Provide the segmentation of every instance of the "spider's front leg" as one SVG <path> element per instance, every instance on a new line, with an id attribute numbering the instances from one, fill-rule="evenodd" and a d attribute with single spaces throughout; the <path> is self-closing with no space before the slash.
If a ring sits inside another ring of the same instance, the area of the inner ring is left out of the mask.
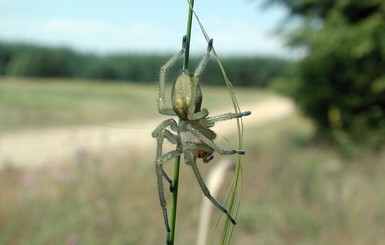
<path id="1" fill-rule="evenodd" d="M 213 46 L 213 39 L 210 39 L 208 43 L 207 51 L 206 53 L 196 68 L 191 78 L 192 82 L 192 101 L 191 105 L 188 110 L 188 118 L 191 120 L 196 120 L 204 118 L 209 114 L 208 110 L 204 108 L 200 109 L 202 101 L 202 95 L 199 82 L 205 68 L 210 58 L 211 53 Z"/>
<path id="2" fill-rule="evenodd" d="M 213 39 L 210 39 L 208 43 L 207 50 L 206 54 L 205 55 L 201 60 L 194 72 L 193 77 L 199 80 L 202 75 L 206 65 L 207 65 L 207 63 L 210 58 L 211 53 L 213 48 Z"/>
<path id="3" fill-rule="evenodd" d="M 186 37 L 185 35 L 183 38 L 182 45 L 182 49 L 162 66 L 160 70 L 159 81 L 159 92 L 158 105 L 159 113 L 172 116 L 175 116 L 176 114 L 172 108 L 166 108 L 165 101 L 165 82 L 167 73 L 169 68 L 173 66 L 178 59 L 182 57 L 185 52 L 186 42 L 187 42 Z"/>

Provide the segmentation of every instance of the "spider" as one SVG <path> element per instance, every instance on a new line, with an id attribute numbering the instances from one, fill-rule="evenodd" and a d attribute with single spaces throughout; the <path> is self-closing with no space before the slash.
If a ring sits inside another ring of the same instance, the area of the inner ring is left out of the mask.
<path id="1" fill-rule="evenodd" d="M 227 113 L 218 116 L 208 117 L 209 111 L 203 107 L 201 110 L 202 98 L 202 92 L 199 84 L 199 80 L 210 57 L 213 45 L 213 39 L 209 41 L 206 53 L 198 65 L 193 74 L 187 69 L 182 69 L 173 86 L 171 96 L 172 108 L 166 108 L 165 101 L 165 88 L 166 76 L 169 68 L 173 66 L 176 61 L 184 55 L 186 44 L 186 37 L 184 37 L 181 50 L 167 61 L 160 69 L 158 109 L 160 114 L 179 117 L 180 121 L 179 125 L 173 118 L 168 119 L 162 122 L 152 133 L 152 137 L 157 138 L 156 169 L 158 192 L 163 214 L 165 226 L 168 237 L 170 233 L 166 203 L 163 187 L 163 178 L 165 178 L 170 185 L 170 191 L 173 191 L 173 183 L 166 173 L 163 168 L 163 164 L 168 161 L 181 155 L 184 155 L 184 162 L 192 167 L 195 176 L 204 194 L 218 209 L 224 213 L 231 222 L 235 225 L 236 221 L 227 210 L 212 197 L 201 175 L 196 163 L 196 158 L 202 158 L 205 163 L 213 159 L 213 153 L 217 152 L 222 155 L 239 154 L 245 154 L 245 150 L 226 150 L 222 148 L 213 141 L 216 137 L 215 132 L 210 129 L 217 122 L 250 115 L 250 111 L 243 112 Z M 162 152 L 164 138 L 173 144 L 177 145 L 176 149 L 166 153 Z"/>

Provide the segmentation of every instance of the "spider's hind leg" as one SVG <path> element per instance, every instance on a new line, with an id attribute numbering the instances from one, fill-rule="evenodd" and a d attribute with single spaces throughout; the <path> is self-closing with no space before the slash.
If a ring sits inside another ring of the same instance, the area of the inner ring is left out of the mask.
<path id="1" fill-rule="evenodd" d="M 216 151 L 220 154 L 222 155 L 241 154 L 245 154 L 245 151 L 243 150 L 236 150 L 234 149 L 230 150 L 226 150 L 221 147 L 218 145 L 211 139 L 207 137 L 203 134 L 200 132 L 200 128 L 191 124 L 189 124 L 188 126 L 187 124 L 187 129 L 194 135 L 198 138 L 203 142 Z"/>
<path id="2" fill-rule="evenodd" d="M 190 158 L 189 162 L 191 166 L 204 195 L 221 211 L 222 211 L 233 224 L 236 225 L 236 221 L 235 220 L 231 215 L 228 210 L 224 207 L 212 196 L 205 183 L 196 164 L 196 161 L 194 156 L 192 152 L 191 151 L 187 151 L 186 153 L 185 151 L 185 157 Z"/>

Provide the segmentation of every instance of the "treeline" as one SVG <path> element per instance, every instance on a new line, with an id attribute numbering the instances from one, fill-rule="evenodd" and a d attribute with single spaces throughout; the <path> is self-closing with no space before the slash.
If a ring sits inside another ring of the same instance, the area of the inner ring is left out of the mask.
<path id="1" fill-rule="evenodd" d="M 50 77 L 82 78 L 117 81 L 152 82 L 158 79 L 159 68 L 173 55 L 125 54 L 101 55 L 80 53 L 68 48 L 51 48 L 36 45 L 26 44 L 22 44 L 0 43 L 0 76 Z M 266 86 L 273 79 L 284 75 L 286 67 L 290 63 L 286 60 L 276 58 L 246 57 L 229 57 L 222 60 L 230 78 L 233 81 L 238 85 L 245 86 L 257 86 L 261 87 Z M 205 83 L 212 84 L 223 84 L 223 79 L 217 63 L 212 59 L 207 66 L 203 79 Z M 181 65 L 181 63 L 175 65 L 175 70 L 171 72 L 170 79 L 175 77 Z M 191 61 L 191 67 L 195 67 L 201 57 L 193 57 Z"/>

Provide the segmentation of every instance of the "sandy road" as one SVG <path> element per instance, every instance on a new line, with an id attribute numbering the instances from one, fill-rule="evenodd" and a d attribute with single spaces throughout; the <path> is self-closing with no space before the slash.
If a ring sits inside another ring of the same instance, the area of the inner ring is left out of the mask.
<path id="1" fill-rule="evenodd" d="M 166 117 L 160 117 L 150 120 L 112 123 L 107 125 L 99 125 L 59 128 L 9 133 L 0 135 L 0 168 L 10 164 L 17 167 L 31 167 L 33 168 L 49 164 L 53 164 L 66 157 L 77 154 L 81 154 L 82 150 L 87 149 L 87 152 L 95 152 L 119 146 L 123 146 L 133 150 L 143 150 L 143 149 L 155 151 L 155 145 L 154 140 L 151 136 L 151 131 L 158 125 L 160 121 L 166 119 Z M 274 97 L 253 105 L 243 105 L 241 109 L 253 111 L 251 115 L 243 119 L 245 130 L 250 126 L 267 123 L 276 120 L 281 119 L 294 111 L 294 103 L 286 98 Z M 236 131 L 235 120 L 217 123 L 214 130 L 222 134 L 226 134 Z M 212 113 L 209 115 L 214 115 L 217 113 Z"/>

